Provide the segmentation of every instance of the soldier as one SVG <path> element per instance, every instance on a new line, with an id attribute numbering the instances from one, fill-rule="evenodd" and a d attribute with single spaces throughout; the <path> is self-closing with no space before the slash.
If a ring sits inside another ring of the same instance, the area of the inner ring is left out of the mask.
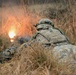
<path id="1" fill-rule="evenodd" d="M 41 19 L 37 25 L 36 26 L 37 31 L 38 30 L 36 34 L 31 38 L 30 42 L 34 42 L 35 41 L 40 43 L 46 47 L 50 47 L 51 45 L 56 46 L 64 45 L 69 44 L 69 42 L 67 38 L 64 34 L 64 33 L 59 30 L 60 29 L 55 28 L 53 22 L 51 20 L 47 19 Z M 5 50 L 4 49 L 1 53 L 0 51 L 0 62 L 11 59 L 13 54 L 14 54 L 19 46 L 15 47 L 17 46 L 13 46 L 9 48 Z M 29 43 L 25 43 L 25 40 L 27 39 L 28 42 L 29 40 L 27 38 L 19 38 L 18 41 L 18 42 L 23 45 L 21 47 L 25 46 L 30 45 Z"/>
<path id="2" fill-rule="evenodd" d="M 38 30 L 36 34 L 32 37 L 32 40 L 35 41 L 39 42 L 46 47 L 48 47 L 48 48 L 52 45 L 54 45 L 54 47 L 52 51 L 53 55 L 59 63 L 66 63 L 70 64 L 71 68 L 73 69 L 74 68 L 75 70 L 76 66 L 76 46 L 71 44 L 66 36 L 63 32 L 58 29 L 54 27 L 54 25 L 52 21 L 48 19 L 41 19 L 37 25 L 36 26 L 37 31 Z"/>
<path id="3" fill-rule="evenodd" d="M 23 36 L 25 37 L 20 37 L 15 40 L 15 44 L 14 44 L 10 47 L 6 49 L 1 51 L 0 54 L 0 63 L 2 63 L 6 61 L 10 60 L 17 51 L 17 50 L 20 46 L 20 45 L 29 41 L 30 40 L 30 36 Z M 17 46 L 17 44 L 18 44 L 18 45 Z"/>
<path id="4" fill-rule="evenodd" d="M 36 34 L 33 36 L 31 40 L 34 41 L 42 43 L 44 46 L 48 46 L 52 45 L 56 46 L 68 44 L 70 43 L 67 38 L 65 34 L 64 36 L 64 33 L 58 29 L 54 27 L 54 26 L 53 22 L 49 19 L 44 18 L 43 20 L 42 18 L 36 26 L 37 31 L 38 30 Z"/>

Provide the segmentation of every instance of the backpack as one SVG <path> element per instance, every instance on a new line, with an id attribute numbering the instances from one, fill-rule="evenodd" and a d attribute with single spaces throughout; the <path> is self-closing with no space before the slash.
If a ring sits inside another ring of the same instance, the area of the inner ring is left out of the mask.
<path id="1" fill-rule="evenodd" d="M 34 36 L 32 40 L 39 42 L 43 44 L 46 44 L 51 45 L 52 44 L 57 45 L 68 44 L 69 42 L 67 38 L 64 34 L 65 33 L 63 33 L 59 30 L 55 28 L 51 28 L 46 30 L 41 30 L 37 32 Z"/>

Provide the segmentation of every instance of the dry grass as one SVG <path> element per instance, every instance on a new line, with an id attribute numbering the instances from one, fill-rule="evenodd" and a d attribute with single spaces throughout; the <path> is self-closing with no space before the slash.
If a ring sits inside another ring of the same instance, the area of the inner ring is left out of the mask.
<path id="1" fill-rule="evenodd" d="M 7 32 L 7 27 L 10 27 L 11 23 L 8 22 L 12 21 L 10 22 L 15 23 L 15 20 L 8 20 L 8 17 L 11 18 L 10 15 L 11 15 L 16 19 L 17 23 L 16 22 L 17 26 L 19 26 L 20 28 L 21 29 L 19 30 L 17 27 L 17 29 L 18 35 L 19 33 L 19 31 L 22 33 L 20 35 L 25 33 L 26 35 L 29 31 L 29 34 L 32 32 L 28 29 L 31 29 L 30 26 L 35 24 L 37 23 L 39 19 L 46 17 L 52 19 L 53 23 L 54 21 L 55 27 L 56 27 L 64 31 L 67 36 L 72 44 L 75 44 L 76 42 L 76 29 L 75 31 L 76 25 L 76 12 L 75 12 L 76 10 L 75 5 L 76 7 L 76 3 L 70 0 L 67 1 L 69 2 L 65 4 L 61 3 L 56 3 L 44 4 L 40 4 L 25 6 L 24 5 L 19 7 L 17 6 L 12 6 L 3 8 L 2 12 L 4 10 L 6 10 L 2 13 L 3 15 L 3 20 L 7 20 L 2 22 L 5 22 L 2 24 L 5 24 L 5 26 L 3 25 L 4 27 L 2 31 L 0 33 L 5 34 L 9 35 L 5 32 Z M 4 39 L 2 37 L 1 37 L 3 41 L 4 40 L 5 39 L 6 41 L 6 38 L 9 40 L 9 38 L 5 37 L 7 36 L 5 35 L 3 35 L 4 38 Z M 3 42 L 5 43 L 3 44 L 8 44 L 4 41 Z M 16 11 L 17 9 L 18 11 L 18 12 Z M 22 30 L 21 28 L 22 27 L 23 27 Z M 28 28 L 26 29 L 25 29 L 26 27 Z M 3 36 L 1 34 L 0 36 Z M 9 44 L 10 42 L 8 41 L 8 42 Z M 1 13 L 0 16 L 1 18 Z M 20 27 L 20 25 L 22 26 Z M 25 26 L 26 24 L 27 26 Z M 34 30 L 33 28 L 32 30 Z M 34 34 L 34 31 L 33 32 Z"/>
<path id="2" fill-rule="evenodd" d="M 0 75 L 63 75 L 61 74 L 68 75 L 72 75 L 76 74 L 75 66 L 73 70 L 73 67 L 71 70 L 71 66 L 72 68 L 73 66 L 68 64 L 67 62 L 67 64 L 65 63 L 66 64 L 60 63 L 59 63 L 55 60 L 57 59 L 53 57 L 52 52 L 52 48 L 48 49 L 46 49 L 42 46 L 40 45 L 42 44 L 33 43 L 35 44 L 31 44 L 33 45 L 26 47 L 28 48 L 22 47 L 24 48 L 20 49 L 21 50 L 17 52 L 19 53 L 16 53 L 12 59 L 12 60 L 9 61 L 3 64 L 0 64 Z"/>
<path id="3" fill-rule="evenodd" d="M 52 51 L 52 48 L 48 49 L 46 49 L 39 44 L 32 44 L 32 45 L 26 48 L 20 48 L 18 52 L 19 53 L 16 53 L 12 59 L 12 60 L 9 61 L 3 64 L 0 64 L 0 75 L 74 75 L 76 74 L 76 70 L 75 67 L 74 68 L 72 67 L 75 66 L 76 65 L 70 65 L 69 63 L 62 64 L 64 63 L 58 63 L 56 60 L 56 58 L 54 58 L 51 51 Z M 28 11 L 29 9 L 31 13 L 35 13 L 41 16 L 42 18 L 45 17 L 49 18 L 53 20 L 55 24 L 55 26 L 63 30 L 64 32 L 65 30 L 65 32 L 69 38 L 71 42 L 75 44 L 76 42 L 76 29 L 75 31 L 76 25 L 76 10 L 75 5 L 72 5 L 71 2 L 69 3 L 65 6 L 62 4 L 53 4 L 43 5 L 39 5 L 29 6 Z M 7 38 L 9 37 L 1 36 L 0 45 L 1 50 L 6 48 L 9 47 L 10 43 L 9 39 Z M 51 14 L 53 15 L 54 15 L 53 19 L 51 15 Z M 15 11 L 17 16 L 20 17 L 17 15 L 17 11 Z M 54 14 L 51 13 L 56 13 Z M 69 1 L 71 0 L 67 0 Z"/>
<path id="4" fill-rule="evenodd" d="M 0 39 L 0 51 L 1 51 L 9 47 L 11 43 L 8 37 L 2 36 L 1 34 Z"/>
<path id="5" fill-rule="evenodd" d="M 76 6 L 75 8 L 76 4 L 74 1 L 75 0 L 68 0 L 68 2 L 66 4 L 62 3 L 54 3 L 48 4 L 34 5 L 29 6 L 29 10 L 33 11 L 31 12 L 36 12 L 38 14 L 42 15 L 44 19 L 44 17 L 50 18 L 54 23 L 56 25 L 54 26 L 64 31 L 65 33 L 68 37 L 71 43 L 74 44 L 76 43 L 76 29 L 75 31 L 76 25 Z"/>

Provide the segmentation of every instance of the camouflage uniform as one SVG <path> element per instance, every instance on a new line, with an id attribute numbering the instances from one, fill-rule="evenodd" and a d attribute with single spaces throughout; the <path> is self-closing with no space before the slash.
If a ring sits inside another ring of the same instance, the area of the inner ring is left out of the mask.
<path id="1" fill-rule="evenodd" d="M 46 46 L 54 45 L 55 46 L 62 45 L 69 44 L 69 42 L 67 38 L 64 34 L 63 32 L 58 29 L 54 27 L 54 25 L 52 21 L 48 19 L 44 19 L 40 20 L 38 24 L 37 23 L 36 27 L 38 31 L 37 32 L 32 38 L 33 41 L 39 42 Z"/>
<path id="2" fill-rule="evenodd" d="M 8 60 L 10 60 L 16 51 L 17 47 L 12 46 L 12 47 L 6 49 L 0 52 L 0 63 L 2 63 Z"/>
<path id="3" fill-rule="evenodd" d="M 21 44 L 22 44 L 29 41 L 30 40 L 30 36 L 20 37 L 16 39 L 15 41 L 16 44 L 13 44 L 12 46 L 4 50 L 3 50 L 0 52 L 0 63 L 2 63 L 8 60 L 10 60 L 14 54 L 17 52 L 17 49 L 20 47 Z M 25 44 L 24 46 L 26 46 Z M 17 45 L 17 44 L 19 44 Z"/>
<path id="4" fill-rule="evenodd" d="M 35 41 L 42 43 L 43 45 L 47 47 L 48 45 L 49 47 L 48 48 L 52 46 L 50 45 L 54 45 L 55 46 L 52 51 L 53 56 L 55 57 L 59 64 L 60 63 L 67 63 L 71 65 L 72 65 L 73 69 L 74 68 L 76 67 L 76 46 L 75 46 L 71 44 L 70 43 L 64 33 L 58 29 L 54 27 L 54 25 L 50 20 L 46 19 L 42 19 L 36 27 L 38 31 L 33 37 L 32 40 Z"/>
<path id="5" fill-rule="evenodd" d="M 18 42 L 19 44 L 20 42 L 20 46 L 22 43 L 22 46 L 30 45 L 27 43 L 27 44 L 24 42 L 27 41 L 28 42 L 29 40 L 32 42 L 37 41 L 35 42 L 40 42 L 42 44 L 46 47 L 48 46 L 48 47 L 52 45 L 59 46 L 57 45 L 62 45 L 69 44 L 69 42 L 67 38 L 59 29 L 55 28 L 53 22 L 51 20 L 47 19 L 44 19 L 40 20 L 38 24 L 36 26 L 37 30 L 38 30 L 36 34 L 32 37 L 31 40 L 30 39 L 31 38 L 26 37 L 21 37 L 17 40 Z M 13 46 L 9 48 L 4 50 L 1 52 L 0 53 L 0 62 L 11 59 L 14 54 L 19 46 Z"/>
<path id="6" fill-rule="evenodd" d="M 54 49 L 52 51 L 53 55 L 59 63 L 68 63 L 72 65 L 73 63 L 76 68 L 76 46 L 71 44 L 66 44 L 68 45 L 63 45 L 54 47 Z"/>

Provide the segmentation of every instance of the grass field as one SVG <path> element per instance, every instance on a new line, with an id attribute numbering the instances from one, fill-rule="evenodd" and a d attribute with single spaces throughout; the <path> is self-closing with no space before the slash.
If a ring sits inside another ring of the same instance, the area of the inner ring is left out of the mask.
<path id="1" fill-rule="evenodd" d="M 42 46 L 40 45 L 42 44 L 33 43 L 35 44 L 33 44 L 30 46 L 26 48 L 25 47 L 21 49 L 19 49 L 21 50 L 17 52 L 12 59 L 12 60 L 9 61 L 3 64 L 0 64 L 0 75 L 63 75 L 61 74 L 66 75 L 72 75 L 76 74 L 76 69 L 75 65 L 74 65 L 69 64 L 69 62 L 63 63 L 65 64 L 61 63 L 58 63 L 56 59 L 56 58 L 53 57 L 52 52 L 52 48 L 48 49 L 46 49 Z"/>
<path id="2" fill-rule="evenodd" d="M 8 27 L 9 29 L 12 24 L 10 23 L 14 23 L 15 25 L 15 26 L 19 27 L 19 29 L 17 27 L 17 31 L 19 34 L 19 31 L 21 32 L 20 34 L 20 35 L 23 34 L 23 35 L 29 31 L 30 31 L 29 34 L 32 35 L 32 31 L 31 31 L 30 27 L 38 22 L 41 18 L 45 18 L 45 17 L 49 18 L 54 22 L 55 26 L 56 27 L 60 29 L 61 30 L 63 30 L 73 45 L 74 44 L 76 43 L 76 28 L 75 30 L 76 26 L 76 7 L 75 9 L 76 4 L 71 4 L 71 2 L 65 5 L 62 3 L 46 4 L 40 4 L 25 6 L 27 5 L 17 6 L 7 6 L 7 5 L 2 8 L 2 10 L 0 7 L 0 11 L 3 13 L 0 13 L 0 17 L 2 16 L 2 21 L 1 18 L 0 19 L 0 26 L 2 26 L 0 35 L 0 50 L 1 50 L 5 49 L 9 47 L 11 43 L 10 41 L 7 32 L 8 34 Z M 0 64 L 0 75 L 74 75 L 76 74 L 76 70 L 74 67 L 74 70 L 69 67 L 73 67 L 67 63 L 63 64 L 64 63 L 58 63 L 54 57 L 53 56 L 51 52 L 52 48 L 48 49 L 43 48 L 40 44 L 33 44 L 27 48 L 20 48 L 20 51 L 14 55 L 14 57 L 9 61 L 3 64 Z M 22 32 L 20 30 L 22 30 L 23 29 L 24 30 Z M 28 31 L 27 29 L 28 27 Z M 22 28 L 22 29 L 21 29 L 20 28 Z M 35 33 L 35 30 L 34 31 Z"/>

